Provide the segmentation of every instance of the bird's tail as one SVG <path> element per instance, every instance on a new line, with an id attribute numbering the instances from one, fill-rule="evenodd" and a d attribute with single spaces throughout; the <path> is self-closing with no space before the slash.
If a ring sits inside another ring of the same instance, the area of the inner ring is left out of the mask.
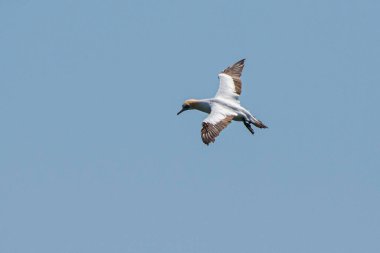
<path id="1" fill-rule="evenodd" d="M 268 128 L 263 122 L 259 120 L 252 116 L 250 120 L 250 122 L 256 126 L 256 127 L 261 128 Z"/>

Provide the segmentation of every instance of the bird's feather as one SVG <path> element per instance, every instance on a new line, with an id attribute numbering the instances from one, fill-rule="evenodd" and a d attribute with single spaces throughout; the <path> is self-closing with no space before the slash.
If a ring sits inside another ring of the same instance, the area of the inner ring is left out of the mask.
<path id="1" fill-rule="evenodd" d="M 226 128 L 228 125 L 237 114 L 228 108 L 218 104 L 213 104 L 211 107 L 211 112 L 207 118 L 202 122 L 201 137 L 203 142 L 207 145 L 209 145 L 209 143 L 214 142 L 216 138 L 224 128 Z"/>
<path id="2" fill-rule="evenodd" d="M 240 78 L 241 76 L 242 71 L 244 67 L 244 63 L 245 59 L 243 59 L 230 66 L 218 75 L 220 81 L 218 90 L 215 97 L 218 98 L 222 98 L 231 100 L 235 101 L 239 103 L 239 97 L 241 93 L 242 87 L 242 83 Z"/>

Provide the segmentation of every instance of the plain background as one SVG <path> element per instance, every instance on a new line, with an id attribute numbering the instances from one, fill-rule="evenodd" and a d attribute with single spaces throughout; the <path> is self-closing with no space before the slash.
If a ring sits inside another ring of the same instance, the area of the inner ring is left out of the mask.
<path id="1" fill-rule="evenodd" d="M 0 253 L 101 252 L 212 252 L 375 253 L 380 252 L 380 101 L 380 2 L 367 0 L 207 1 L 143 1 L 54 1 L 0 0 Z M 207 115 L 193 111 L 176 116 L 184 99 L 213 97 L 218 87 L 217 73 L 241 58 L 247 58 L 243 79 L 242 104 L 270 127 L 251 136 L 242 124 L 235 122 L 225 129 L 213 145 L 205 146 L 200 139 L 201 122 Z"/>

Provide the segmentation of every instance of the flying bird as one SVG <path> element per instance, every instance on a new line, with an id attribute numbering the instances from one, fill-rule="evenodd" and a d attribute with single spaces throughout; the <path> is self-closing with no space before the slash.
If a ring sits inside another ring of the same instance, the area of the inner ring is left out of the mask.
<path id="1" fill-rule="evenodd" d="M 232 120 L 237 121 L 242 121 L 246 128 L 254 135 L 254 131 L 251 124 L 259 128 L 268 128 L 265 124 L 256 118 L 246 109 L 240 105 L 239 97 L 242 89 L 241 74 L 244 67 L 245 58 L 223 70 L 218 76 L 219 78 L 219 88 L 214 98 L 206 99 L 189 99 L 184 102 L 181 110 L 176 114 L 178 115 L 185 111 L 195 109 L 209 114 L 207 118 L 202 122 L 201 137 L 203 142 L 207 145 L 214 142 L 216 138 L 224 128 L 226 128 Z"/>

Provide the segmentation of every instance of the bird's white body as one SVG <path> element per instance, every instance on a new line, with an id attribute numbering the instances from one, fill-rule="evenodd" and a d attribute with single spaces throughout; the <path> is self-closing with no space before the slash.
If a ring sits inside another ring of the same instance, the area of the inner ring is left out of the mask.
<path id="1" fill-rule="evenodd" d="M 224 70 L 223 72 L 218 75 L 220 81 L 218 90 L 214 98 L 206 99 L 194 99 L 186 100 L 182 107 L 182 109 L 178 114 L 186 110 L 195 109 L 209 114 L 202 124 L 201 136 L 204 143 L 208 145 L 210 142 L 214 142 L 216 138 L 219 134 L 232 120 L 237 121 L 242 121 L 249 131 L 253 134 L 254 132 L 250 124 L 252 124 L 260 128 L 267 128 L 261 121 L 257 119 L 246 109 L 240 105 L 239 97 L 241 93 L 241 82 L 240 78 L 244 65 L 244 59 L 243 59 Z"/>
<path id="2" fill-rule="evenodd" d="M 199 99 L 194 107 L 194 109 L 210 114 L 213 107 L 217 111 L 222 115 L 232 115 L 234 116 L 233 120 L 236 121 L 242 121 L 245 119 L 250 119 L 254 118 L 249 111 L 240 105 L 240 103 L 236 103 L 236 102 L 221 98 L 211 98 L 207 99 Z M 213 123 L 217 122 L 217 118 L 215 116 L 208 119 Z"/>

